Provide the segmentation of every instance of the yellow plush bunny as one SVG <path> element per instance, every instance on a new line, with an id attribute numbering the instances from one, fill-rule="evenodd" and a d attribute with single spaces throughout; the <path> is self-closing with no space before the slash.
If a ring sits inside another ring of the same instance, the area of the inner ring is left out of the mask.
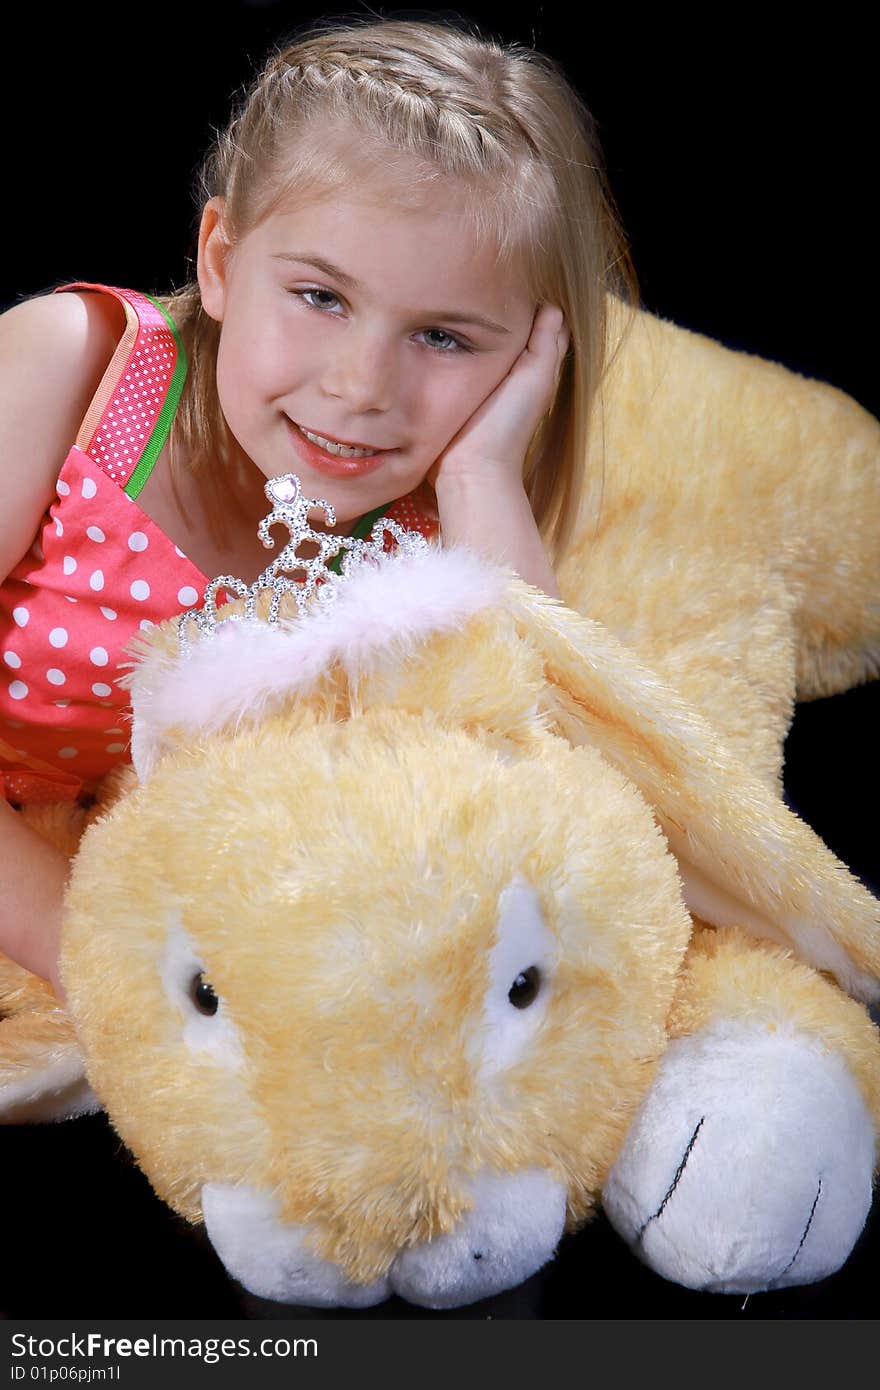
<path id="1" fill-rule="evenodd" d="M 206 1230 L 229 1271 L 254 1293 L 288 1302 L 366 1307 L 394 1293 L 431 1308 L 461 1305 L 515 1285 L 541 1266 L 599 1202 L 640 1257 L 669 1278 L 699 1289 L 754 1290 L 820 1279 L 844 1263 L 870 1208 L 880 1110 L 880 1038 L 863 1005 L 880 994 L 879 904 L 781 800 L 781 748 L 795 699 L 830 693 L 877 673 L 879 526 L 877 425 L 842 393 L 639 313 L 629 325 L 604 392 L 591 472 L 605 487 L 587 497 L 578 542 L 560 574 L 561 604 L 462 550 L 404 549 L 327 582 L 301 613 L 289 594 L 271 623 L 264 594 L 220 610 L 215 621 L 151 632 L 132 675 L 134 770 L 109 793 L 75 856 L 63 943 L 64 981 L 78 1042 L 60 1008 L 10 966 L 0 1064 L 10 1118 L 88 1107 L 76 1059 L 81 1045 L 91 1086 L 162 1198 Z"/>

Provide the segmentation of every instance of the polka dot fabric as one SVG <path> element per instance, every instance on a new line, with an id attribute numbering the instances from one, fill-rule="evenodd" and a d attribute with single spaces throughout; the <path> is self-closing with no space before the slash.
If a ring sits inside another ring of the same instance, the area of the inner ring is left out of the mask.
<path id="1" fill-rule="evenodd" d="M 7 799 L 18 801 L 67 799 L 92 788 L 111 767 L 127 757 L 130 733 L 127 699 L 116 683 L 126 643 L 140 629 L 198 604 L 208 581 L 110 477 L 76 447 L 69 453 L 58 480 L 58 498 L 51 506 L 37 541 L 0 589 L 0 629 L 6 685 L 0 692 L 0 739 L 14 746 L 0 761 Z"/>
<path id="2" fill-rule="evenodd" d="M 422 484 L 417 490 L 393 503 L 385 512 L 386 517 L 395 521 L 406 530 L 417 531 L 431 541 L 439 537 L 439 525 L 432 491 L 427 484 Z M 392 537 L 386 535 L 384 549 L 387 551 L 395 548 L 396 544 Z"/>
<path id="3" fill-rule="evenodd" d="M 130 706 L 116 681 L 127 658 L 125 646 L 137 631 L 200 604 L 208 579 L 123 490 L 148 451 L 174 376 L 176 355 L 173 335 L 158 322 L 159 311 L 145 297 L 109 289 L 127 303 L 130 315 L 127 354 L 117 351 L 84 424 L 57 480 L 57 495 L 31 548 L 0 587 L 0 784 L 8 800 L 18 803 L 70 800 L 91 792 L 112 767 L 130 758 Z M 433 539 L 439 532 L 429 490 L 421 489 L 391 505 L 385 515 Z"/>
<path id="4" fill-rule="evenodd" d="M 174 334 L 159 306 L 145 296 L 128 291 L 110 291 L 123 301 L 126 312 L 126 330 L 119 348 L 124 358 L 121 367 L 116 357 L 86 416 L 76 441 L 111 479 L 124 486 L 129 484 L 152 438 L 154 458 L 168 430 L 156 432 L 162 407 L 168 399 L 176 368 L 180 363 L 181 377 L 185 371 L 185 356 L 179 352 Z M 69 288 L 97 290 L 103 287 L 83 283 Z"/>

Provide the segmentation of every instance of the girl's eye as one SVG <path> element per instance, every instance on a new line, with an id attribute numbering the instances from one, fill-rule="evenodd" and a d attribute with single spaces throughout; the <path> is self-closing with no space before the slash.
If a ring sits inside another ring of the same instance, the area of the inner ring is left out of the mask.
<path id="1" fill-rule="evenodd" d="M 429 334 L 437 335 L 446 339 L 451 346 L 443 347 L 436 344 L 431 345 L 438 351 L 442 353 L 451 353 L 457 351 L 464 351 L 469 352 L 473 350 L 470 347 L 460 340 L 452 336 L 444 330 L 431 328 L 423 330 L 426 335 Z"/>
<path id="2" fill-rule="evenodd" d="M 312 307 L 323 309 L 330 307 L 323 303 L 313 304 L 307 296 L 324 295 L 337 302 L 339 302 L 336 295 L 326 289 L 314 288 L 294 292 L 300 296 Z"/>
<path id="3" fill-rule="evenodd" d="M 314 287 L 293 291 L 296 295 L 304 300 L 309 307 L 323 311 L 335 312 L 333 305 L 340 303 L 337 295 L 326 289 Z M 428 346 L 439 355 L 452 355 L 457 352 L 473 352 L 473 348 L 463 341 L 443 330 L 432 328 L 421 330 L 424 335 L 434 335 L 445 340 L 442 344 L 428 342 Z M 324 296 L 334 304 L 324 302 L 314 302 L 309 296 Z"/>

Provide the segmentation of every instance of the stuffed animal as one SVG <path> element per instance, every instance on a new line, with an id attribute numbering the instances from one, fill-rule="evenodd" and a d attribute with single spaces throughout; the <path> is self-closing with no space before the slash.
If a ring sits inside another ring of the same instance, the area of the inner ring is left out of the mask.
<path id="1" fill-rule="evenodd" d="M 605 489 L 589 495 L 557 603 L 467 551 L 404 548 L 329 577 L 308 603 L 283 592 L 276 622 L 260 589 L 193 622 L 150 632 L 131 674 L 133 769 L 122 772 L 94 812 L 74 858 L 62 947 L 69 1017 L 44 987 L 7 963 L 0 1030 L 0 1075 L 9 1119 L 55 1116 L 102 1104 L 162 1199 L 206 1230 L 230 1273 L 257 1295 L 296 1304 L 366 1307 L 395 1293 L 429 1308 L 458 1307 L 515 1285 L 541 1266 L 599 1204 L 642 1260 L 667 1277 L 701 1290 L 750 1291 L 819 1280 L 845 1262 L 870 1209 L 880 1115 L 880 1037 L 863 1004 L 880 995 L 878 903 L 781 799 L 781 751 L 795 700 L 831 693 L 878 673 L 877 543 L 880 518 L 876 423 L 842 393 L 643 314 L 620 314 L 618 352 L 604 387 L 590 473 Z M 41 808 L 45 834 L 78 835 Z"/>

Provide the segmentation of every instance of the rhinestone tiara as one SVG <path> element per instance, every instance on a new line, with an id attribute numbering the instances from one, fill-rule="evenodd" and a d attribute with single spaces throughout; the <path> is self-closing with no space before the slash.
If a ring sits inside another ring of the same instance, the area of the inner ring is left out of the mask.
<path id="1" fill-rule="evenodd" d="M 218 624 L 217 595 L 221 590 L 244 601 L 244 611 L 221 621 L 259 621 L 278 624 L 282 595 L 291 593 L 300 616 L 316 598 L 322 605 L 336 600 L 340 586 L 365 562 L 377 563 L 385 553 L 385 537 L 390 534 L 404 554 L 417 554 L 429 548 L 424 536 L 382 516 L 373 523 L 369 540 L 315 530 L 309 523 L 309 511 L 322 510 L 327 526 L 335 526 L 335 509 L 325 500 L 304 497 L 298 475 L 289 473 L 267 480 L 264 490 L 273 510 L 258 524 L 257 533 L 265 549 L 273 549 L 276 543 L 269 531 L 273 525 L 285 525 L 290 539 L 263 572 L 249 585 L 232 575 L 217 576 L 207 586 L 201 608 L 187 610 L 178 619 L 178 635 L 182 646 L 186 646 L 194 623 L 201 636 L 212 636 Z M 298 548 L 306 541 L 316 543 L 319 552 L 311 558 L 299 557 Z M 260 593 L 271 594 L 267 617 L 261 617 L 256 610 Z"/>

